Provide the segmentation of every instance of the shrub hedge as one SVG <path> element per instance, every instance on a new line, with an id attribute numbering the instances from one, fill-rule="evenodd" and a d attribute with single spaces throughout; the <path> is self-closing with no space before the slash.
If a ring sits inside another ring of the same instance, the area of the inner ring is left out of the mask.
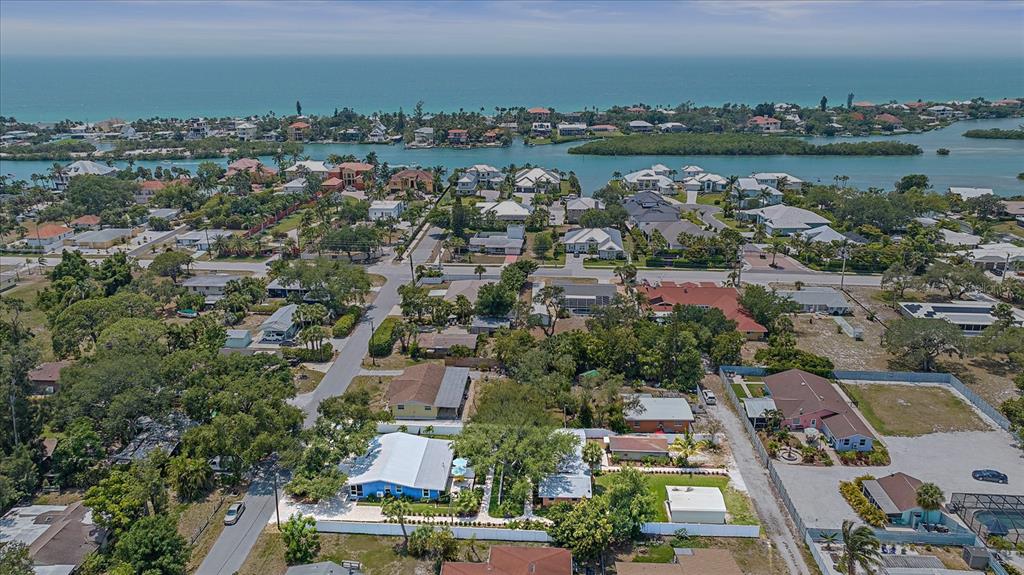
<path id="1" fill-rule="evenodd" d="M 310 349 L 303 347 L 282 348 L 282 355 L 286 358 L 296 358 L 302 362 L 307 362 L 320 363 L 329 361 L 333 356 L 333 346 L 329 343 L 325 343 L 318 349 Z"/>
<path id="2" fill-rule="evenodd" d="M 387 317 L 381 324 L 372 335 L 369 344 L 369 352 L 372 357 L 386 357 L 392 353 L 397 337 L 395 332 L 395 328 L 401 320 L 396 317 Z"/>
<path id="3" fill-rule="evenodd" d="M 352 308 L 344 314 L 339 317 L 332 329 L 332 335 L 336 338 L 341 338 L 349 336 L 357 324 L 361 316 L 361 311 L 357 308 Z"/>
<path id="4" fill-rule="evenodd" d="M 876 527 L 883 527 L 887 521 L 886 515 L 877 507 L 869 501 L 862 491 L 861 484 L 864 480 L 875 479 L 869 475 L 866 475 L 855 478 L 852 482 L 841 481 L 839 485 L 840 492 L 860 518 L 870 525 Z"/>

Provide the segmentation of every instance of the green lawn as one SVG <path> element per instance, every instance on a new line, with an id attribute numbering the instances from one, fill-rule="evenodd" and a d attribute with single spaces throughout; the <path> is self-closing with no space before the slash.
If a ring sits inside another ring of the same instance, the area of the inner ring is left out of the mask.
<path id="1" fill-rule="evenodd" d="M 675 557 L 675 553 L 673 547 L 667 544 L 660 544 L 646 548 L 645 552 L 641 551 L 634 557 L 633 562 L 642 563 L 671 563 Z"/>
<path id="2" fill-rule="evenodd" d="M 750 396 L 742 385 L 738 383 L 732 383 L 730 385 L 737 398 L 742 399 L 749 398 Z"/>
<path id="3" fill-rule="evenodd" d="M 277 224 L 270 229 L 271 233 L 279 232 L 282 233 L 286 233 L 299 227 L 302 217 L 302 212 L 301 210 L 291 214 L 278 222 Z"/>
<path id="4" fill-rule="evenodd" d="M 746 494 L 729 487 L 729 478 L 722 476 L 684 475 L 647 475 L 649 491 L 655 500 L 655 522 L 668 522 L 669 518 L 665 503 L 667 499 L 666 486 L 686 486 L 715 487 L 722 490 L 728 512 L 731 516 L 730 524 L 751 525 L 758 525 L 759 521 Z M 596 479 L 599 492 L 614 482 L 617 474 L 611 472 Z"/>
<path id="5" fill-rule="evenodd" d="M 747 388 L 750 392 L 750 397 L 765 397 L 765 384 L 754 384 L 747 382 Z"/>
<path id="6" fill-rule="evenodd" d="M 21 300 L 26 303 L 26 310 L 20 313 L 20 317 L 25 326 L 29 328 L 35 336 L 35 340 L 39 345 L 42 361 L 53 361 L 54 357 L 51 343 L 51 337 L 45 312 L 35 306 L 37 294 L 50 284 L 49 280 L 42 278 L 38 278 L 8 290 L 3 294 L 5 298 Z"/>
<path id="7" fill-rule="evenodd" d="M 411 515 L 432 515 L 449 514 L 452 510 L 450 504 L 444 503 L 410 502 L 409 505 Z M 381 502 L 358 501 L 357 506 L 366 506 L 377 507 L 381 506 Z"/>
<path id="8" fill-rule="evenodd" d="M 956 395 L 943 387 L 888 384 L 842 384 L 843 390 L 849 395 L 863 415 L 875 430 L 884 435 L 911 437 L 940 432 L 977 431 L 990 429 L 982 419 L 964 402 Z"/>
<path id="9" fill-rule="evenodd" d="M 697 204 L 711 205 L 715 205 L 716 201 L 720 203 L 724 200 L 724 193 L 704 194 L 699 193 L 697 199 Z"/>

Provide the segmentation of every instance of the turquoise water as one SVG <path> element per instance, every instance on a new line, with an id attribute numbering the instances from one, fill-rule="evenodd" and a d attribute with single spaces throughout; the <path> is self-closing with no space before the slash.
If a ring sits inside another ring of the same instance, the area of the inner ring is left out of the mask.
<path id="1" fill-rule="evenodd" d="M 654 105 L 674 105 L 687 101 L 703 104 L 778 102 L 786 101 L 815 106 L 824 94 L 833 103 L 843 103 L 851 91 L 857 100 L 881 102 L 923 99 L 946 100 L 982 96 L 994 99 L 1024 96 L 1024 63 L 1019 53 L 1010 57 L 958 58 L 840 57 L 819 58 L 695 57 L 680 56 L 610 57 L 605 56 L 505 57 L 450 56 L 446 57 L 353 56 L 331 57 L 76 58 L 0 57 L 0 114 L 28 121 L 55 121 L 68 118 L 96 121 L 108 118 L 223 116 L 292 112 L 297 99 L 308 113 L 327 113 L 346 106 L 365 113 L 381 110 L 411 109 L 421 99 L 429 111 L 543 105 L 568 110 L 643 102 Z"/>
<path id="2" fill-rule="evenodd" d="M 513 163 L 520 165 L 528 163 L 576 172 L 586 192 L 591 192 L 604 184 L 616 170 L 623 173 L 661 163 L 677 169 L 688 164 L 697 164 L 710 171 L 725 175 L 745 175 L 759 171 L 777 171 L 786 172 L 806 181 L 832 182 L 836 174 L 850 177 L 848 184 L 859 188 L 878 187 L 889 189 L 898 178 L 909 173 L 922 173 L 929 176 L 934 187 L 942 191 L 951 186 L 988 187 L 1005 196 L 1024 194 L 1024 182 L 1017 180 L 1016 175 L 1024 170 L 1024 141 L 967 139 L 960 134 L 971 128 L 1014 128 L 1022 121 L 1018 119 L 961 121 L 943 129 L 925 133 L 900 136 L 899 140 L 916 144 L 924 149 L 924 155 L 907 157 L 836 157 L 782 156 L 750 157 L 712 156 L 645 156 L 617 157 L 570 155 L 565 151 L 574 144 L 527 147 L 519 142 L 507 148 L 406 150 L 401 146 L 339 144 L 331 145 L 306 145 L 305 153 L 313 159 L 324 159 L 331 154 L 352 154 L 361 158 L 371 151 L 392 166 L 405 165 L 460 167 L 481 163 L 502 167 Z M 25 180 L 33 173 L 46 173 L 53 162 L 39 161 L 0 161 L 0 172 Z M 194 171 L 199 161 L 175 161 L 162 166 L 177 165 Z M 951 149 L 951 156 L 938 156 L 934 151 L 941 147 Z M 152 169 L 161 162 L 141 161 L 136 163 Z M 878 138 L 834 138 L 834 142 Z M 269 158 L 263 158 L 266 163 L 274 165 Z M 813 140 L 824 142 L 828 138 L 817 138 Z"/>

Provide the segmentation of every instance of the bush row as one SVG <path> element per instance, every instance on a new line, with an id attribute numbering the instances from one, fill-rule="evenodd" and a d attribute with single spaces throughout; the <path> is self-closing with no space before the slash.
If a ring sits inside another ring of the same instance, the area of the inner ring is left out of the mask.
<path id="1" fill-rule="evenodd" d="M 381 324 L 372 335 L 369 344 L 369 352 L 372 357 L 386 357 L 392 353 L 397 337 L 395 328 L 401 320 L 396 317 L 387 317 Z"/>
<path id="2" fill-rule="evenodd" d="M 333 337 L 338 338 L 348 337 L 351 333 L 361 318 L 361 309 L 354 307 L 339 317 L 332 329 L 332 333 Z"/>
<path id="3" fill-rule="evenodd" d="M 851 482 L 841 481 L 839 485 L 840 492 L 844 498 L 850 505 L 860 518 L 870 525 L 876 527 L 883 527 L 886 523 L 887 519 L 885 514 L 877 507 L 869 501 L 862 491 L 861 484 L 864 480 L 875 479 L 869 475 L 865 475 L 856 478 Z"/>
<path id="4" fill-rule="evenodd" d="M 311 349 L 303 347 L 282 348 L 282 353 L 285 358 L 296 358 L 302 362 L 307 362 L 320 363 L 329 361 L 333 356 L 333 346 L 329 343 L 325 343 L 318 349 Z"/>

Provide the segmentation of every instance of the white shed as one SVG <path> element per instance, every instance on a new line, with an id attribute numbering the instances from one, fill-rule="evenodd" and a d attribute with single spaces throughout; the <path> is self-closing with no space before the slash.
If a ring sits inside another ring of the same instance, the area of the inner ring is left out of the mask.
<path id="1" fill-rule="evenodd" d="M 723 494 L 720 489 L 713 487 L 681 486 L 667 486 L 668 502 L 671 521 L 675 523 L 692 523 L 725 524 L 727 511 Z"/>

